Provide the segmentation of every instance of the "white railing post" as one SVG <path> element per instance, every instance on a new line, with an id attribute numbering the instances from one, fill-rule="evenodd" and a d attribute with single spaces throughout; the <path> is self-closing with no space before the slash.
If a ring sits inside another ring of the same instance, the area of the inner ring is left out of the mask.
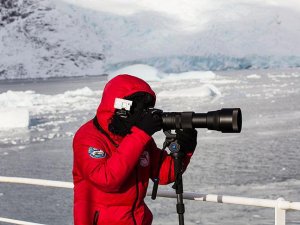
<path id="1" fill-rule="evenodd" d="M 278 198 L 277 201 L 277 203 L 275 207 L 275 225 L 285 225 L 286 223 L 286 211 L 287 210 L 283 209 L 283 204 L 280 204 L 285 202 L 286 201 L 282 198 Z"/>

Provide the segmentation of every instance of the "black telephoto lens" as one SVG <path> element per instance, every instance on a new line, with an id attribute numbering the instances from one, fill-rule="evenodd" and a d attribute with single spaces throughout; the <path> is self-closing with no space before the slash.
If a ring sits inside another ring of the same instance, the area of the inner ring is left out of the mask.
<path id="1" fill-rule="evenodd" d="M 223 133 L 239 133 L 241 132 L 242 124 L 242 117 L 241 110 L 237 108 L 232 109 L 228 108 L 225 108 L 220 110 L 208 112 L 207 115 L 207 128 L 211 130 L 215 130 L 220 131 Z"/>
<path id="2" fill-rule="evenodd" d="M 180 129 L 191 128 L 206 128 L 212 130 L 220 131 L 224 133 L 240 133 L 242 128 L 242 116 L 241 109 L 237 108 L 225 108 L 215 111 L 210 111 L 207 113 L 183 112 L 166 112 L 162 113 L 163 127 L 164 130 Z"/>

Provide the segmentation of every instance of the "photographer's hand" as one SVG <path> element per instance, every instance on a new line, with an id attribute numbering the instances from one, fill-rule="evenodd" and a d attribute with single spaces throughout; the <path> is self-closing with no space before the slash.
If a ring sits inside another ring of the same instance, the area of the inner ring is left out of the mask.
<path id="1" fill-rule="evenodd" d="M 197 130 L 195 129 L 184 129 L 182 130 L 176 130 L 176 137 L 180 146 L 180 149 L 184 151 L 186 154 L 191 153 L 193 153 L 196 147 L 197 143 Z"/>
<path id="2" fill-rule="evenodd" d="M 150 110 L 144 111 L 142 115 L 141 114 L 141 119 L 137 122 L 136 127 L 137 127 L 144 131 L 150 136 L 151 136 L 156 132 L 162 129 L 162 119 L 158 112 L 155 111 L 155 109 Z"/>

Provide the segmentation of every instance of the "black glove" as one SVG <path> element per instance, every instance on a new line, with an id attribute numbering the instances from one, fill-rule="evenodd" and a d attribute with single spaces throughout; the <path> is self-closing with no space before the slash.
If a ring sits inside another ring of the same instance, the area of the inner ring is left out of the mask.
<path id="1" fill-rule="evenodd" d="M 176 137 L 181 150 L 186 153 L 193 153 L 196 147 L 197 143 L 197 133 L 196 129 L 185 129 L 181 130 L 176 130 Z"/>
<path id="2" fill-rule="evenodd" d="M 144 131 L 150 136 L 151 136 L 156 132 L 162 129 L 162 119 L 160 115 L 158 114 L 162 111 L 158 111 L 155 109 L 149 109 L 151 110 L 144 111 L 141 116 L 141 118 L 136 124 L 137 127 Z"/>

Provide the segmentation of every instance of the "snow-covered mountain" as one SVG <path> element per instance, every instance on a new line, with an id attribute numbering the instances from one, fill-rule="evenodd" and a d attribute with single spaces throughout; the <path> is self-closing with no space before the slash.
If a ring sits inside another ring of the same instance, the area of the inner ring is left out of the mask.
<path id="1" fill-rule="evenodd" d="M 0 3 L 1 12 L 0 35 L 0 47 L 1 51 L 0 56 L 0 78 L 29 78 L 42 77 L 65 76 L 87 75 L 100 74 L 105 58 L 103 54 L 102 37 L 97 31 L 86 25 L 82 18 L 77 13 L 73 13 L 71 4 L 68 8 L 63 4 L 49 0 L 13 0 L 2 0 Z"/>
<path id="2" fill-rule="evenodd" d="M 141 1 L 135 0 L 128 1 L 114 0 L 97 1 L 93 0 L 0 0 L 0 79 L 11 78 L 17 78 L 92 75 L 107 73 L 125 66 L 138 63 L 148 64 L 166 72 L 181 72 L 191 70 L 214 70 L 260 68 L 300 67 L 300 25 L 300 2 L 296 0 L 267 0 L 263 1 L 253 0 L 204 0 L 176 1 L 166 0 L 162 2 L 146 0 Z"/>

